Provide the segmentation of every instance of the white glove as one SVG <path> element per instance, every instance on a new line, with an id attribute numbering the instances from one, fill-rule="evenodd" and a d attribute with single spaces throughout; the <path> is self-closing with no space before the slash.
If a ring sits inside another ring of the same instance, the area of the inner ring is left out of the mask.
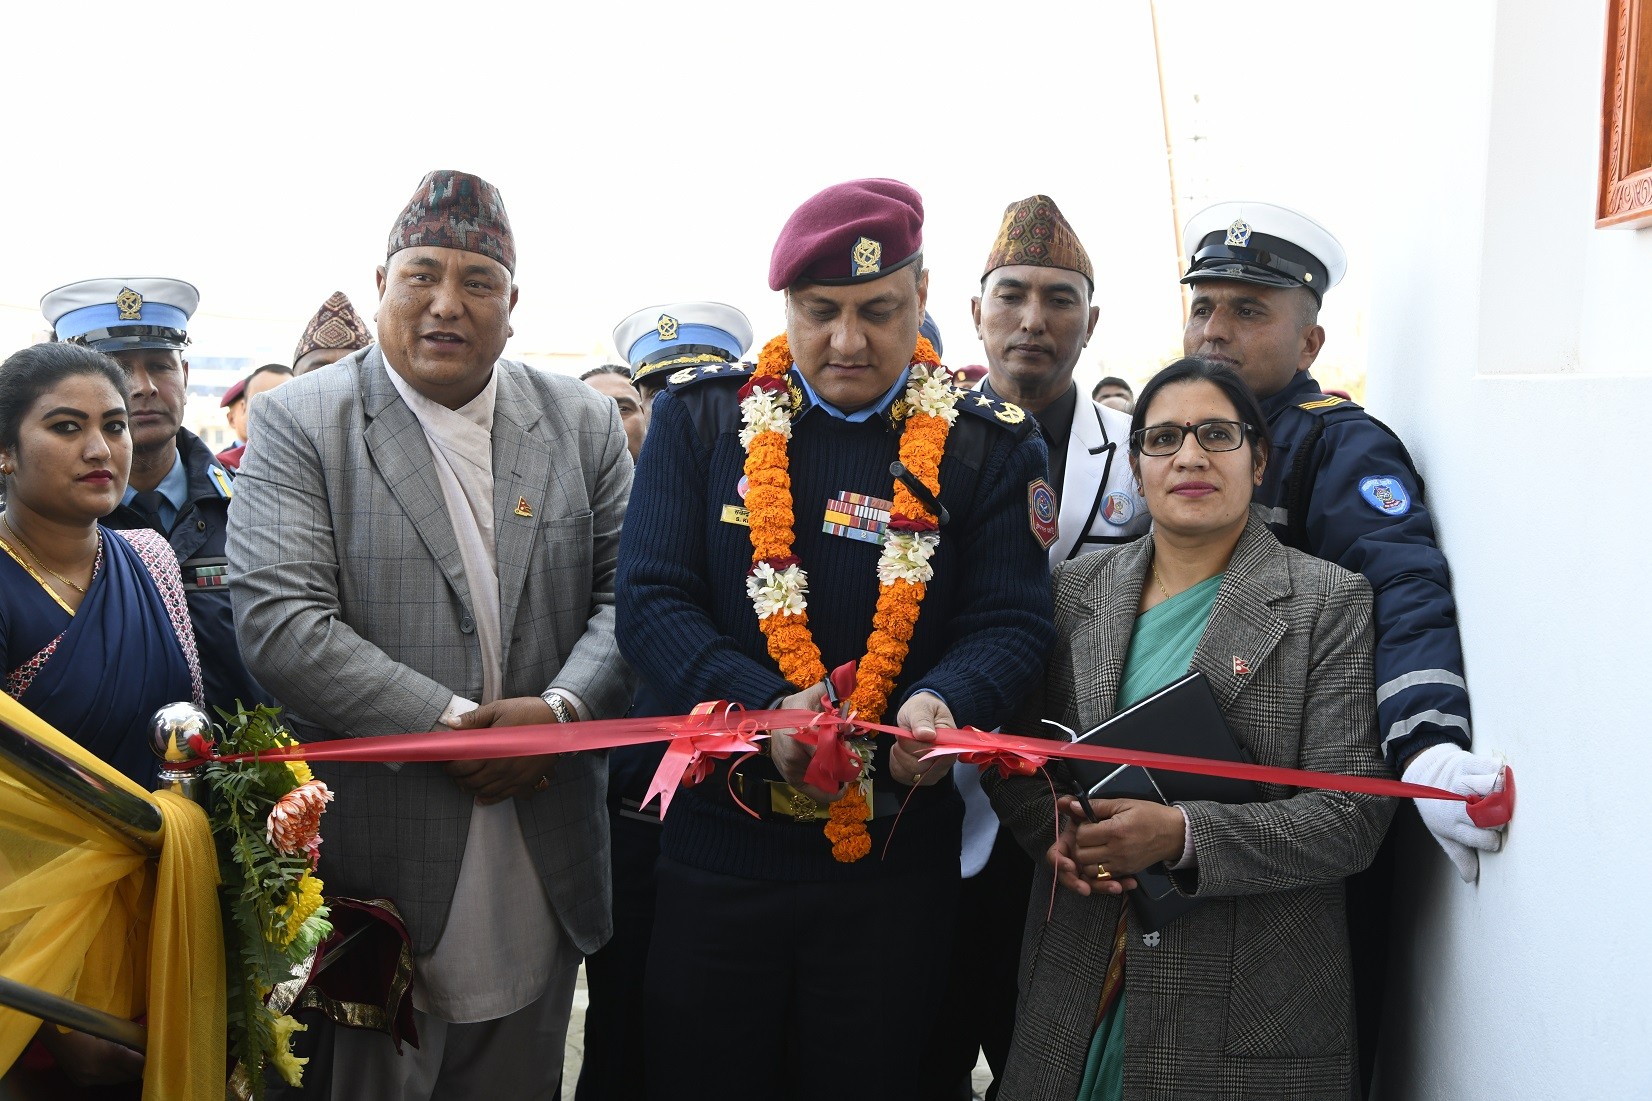
<path id="1" fill-rule="evenodd" d="M 1404 770 L 1404 782 L 1435 787 L 1466 795 L 1489 795 L 1493 790 L 1504 765 L 1500 760 L 1473 754 L 1453 744 L 1439 744 L 1419 753 Z M 1454 864 L 1463 881 L 1471 883 L 1478 879 L 1478 851 L 1499 851 L 1503 837 L 1501 829 L 1480 828 L 1470 821 L 1465 803 L 1438 799 L 1416 799 L 1415 803 L 1424 823 Z"/>

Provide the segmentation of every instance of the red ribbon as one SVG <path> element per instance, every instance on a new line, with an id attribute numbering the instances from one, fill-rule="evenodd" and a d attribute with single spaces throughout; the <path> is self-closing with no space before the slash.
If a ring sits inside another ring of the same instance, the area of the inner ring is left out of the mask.
<path id="1" fill-rule="evenodd" d="M 663 814 L 671 792 L 683 783 L 696 783 L 710 773 L 712 760 L 755 751 L 764 731 L 790 728 L 799 740 L 816 746 L 816 760 L 826 755 L 823 789 L 834 790 L 848 780 L 834 781 L 840 770 L 860 765 L 843 741 L 846 734 L 884 733 L 910 738 L 907 730 L 799 709 L 743 711 L 728 702 L 702 704 L 689 716 L 622 719 L 379 736 L 306 743 L 276 751 L 225 756 L 217 759 L 278 761 L 437 762 L 499 758 L 598 750 L 659 742 L 671 742 L 648 790 L 661 796 Z M 1466 803 L 1470 819 L 1483 828 L 1495 828 L 1511 820 L 1515 802 L 1514 775 L 1505 767 L 1500 789 L 1486 796 L 1466 795 L 1438 788 L 1382 778 L 1346 775 L 1027 738 L 967 728 L 941 728 L 924 759 L 952 756 L 1011 775 L 1030 775 L 1051 758 L 1078 759 L 1298 787 L 1395 797 L 1439 799 Z M 187 767 L 205 762 L 198 758 L 178 764 Z M 813 764 L 804 781 L 815 783 Z"/>

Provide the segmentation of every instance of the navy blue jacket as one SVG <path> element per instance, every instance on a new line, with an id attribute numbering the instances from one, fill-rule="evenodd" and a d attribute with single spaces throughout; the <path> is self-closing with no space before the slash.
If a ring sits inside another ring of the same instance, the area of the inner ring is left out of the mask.
<path id="1" fill-rule="evenodd" d="M 274 700 L 254 679 L 241 659 L 233 622 L 225 546 L 228 504 L 233 491 L 231 478 L 205 443 L 185 428 L 177 436 L 180 461 L 184 463 L 188 481 L 187 499 L 167 536 L 179 563 L 200 659 L 203 687 L 209 715 L 218 722 L 216 707 L 234 713 L 238 699 L 248 708 Z M 134 529 L 146 526 L 137 511 L 123 504 L 102 521 L 111 528 Z"/>
<path id="2" fill-rule="evenodd" d="M 1457 617 L 1448 568 L 1423 498 L 1423 483 L 1400 439 L 1353 401 L 1325 395 L 1310 374 L 1302 372 L 1281 392 L 1262 401 L 1274 445 L 1265 478 L 1254 499 L 1268 510 L 1269 527 L 1287 545 L 1366 576 L 1373 588 L 1376 639 L 1375 662 L 1379 724 L 1385 753 L 1396 770 L 1418 751 L 1446 742 L 1469 746 L 1470 714 Z"/>
<path id="3" fill-rule="evenodd" d="M 702 700 L 727 699 L 758 708 L 798 689 L 784 681 L 770 657 L 744 586 L 752 555 L 749 527 L 724 519 L 740 506 L 744 459 L 737 392 L 750 368 L 679 382 L 656 400 L 624 527 L 616 588 L 618 642 L 657 710 L 681 714 Z M 945 699 L 958 724 L 992 728 L 1008 715 L 1040 677 L 1054 634 L 1046 558 L 1029 519 L 1031 487 L 1046 476 L 1046 447 L 1021 410 L 968 393 L 960 403 L 940 469 L 941 503 L 949 512 L 907 659 L 884 714 L 888 723 L 913 691 L 927 688 Z M 827 670 L 862 657 L 877 595 L 878 544 L 822 530 L 828 500 L 846 491 L 889 500 L 900 435 L 887 414 L 851 424 L 806 404 L 794 421 L 789 457 L 795 515 L 795 551 L 807 572 L 809 624 Z M 956 870 L 960 805 L 950 785 L 922 790 L 903 813 L 889 859 L 838 865 L 818 829 L 760 821 L 696 788 L 673 801 L 661 847 L 669 857 L 724 874 L 790 880 L 861 878 L 921 868 Z M 878 791 L 906 791 L 887 782 L 887 739 L 881 737 L 872 779 Z M 875 853 L 880 852 L 889 821 L 880 815 L 870 823 Z M 741 772 L 773 767 L 763 758 Z"/>

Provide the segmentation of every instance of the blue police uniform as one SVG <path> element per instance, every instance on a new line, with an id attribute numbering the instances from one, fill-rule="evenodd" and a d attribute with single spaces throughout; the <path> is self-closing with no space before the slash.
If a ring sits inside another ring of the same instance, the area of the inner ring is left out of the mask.
<path id="1" fill-rule="evenodd" d="M 179 463 L 186 477 L 184 499 L 166 534 L 178 560 L 201 663 L 203 689 L 210 713 L 216 719 L 215 707 L 233 713 L 238 702 L 247 707 L 274 703 L 273 697 L 256 682 L 242 661 L 235 633 L 228 578 L 228 561 L 225 548 L 228 504 L 233 492 L 233 480 L 204 442 L 185 428 L 178 433 Z M 150 526 L 146 518 L 132 505 L 130 491 L 127 500 L 102 522 L 114 529 L 132 529 Z"/>
<path id="2" fill-rule="evenodd" d="M 776 1096 L 787 1061 L 811 1056 L 747 1034 L 773 1027 L 813 1042 L 819 1075 L 846 1073 L 845 1090 L 865 1097 L 912 1096 L 913 1060 L 884 1043 L 831 1045 L 835 1026 L 871 1037 L 928 1021 L 939 993 L 935 968 L 919 965 L 890 935 L 895 928 L 925 929 L 927 960 L 940 959 L 957 887 L 960 803 L 950 782 L 910 790 L 889 779 L 889 739 L 880 739 L 873 766 L 872 854 L 857 863 L 837 863 L 817 819 L 795 820 L 772 800 L 781 775 L 767 757 L 752 758 L 677 795 L 665 822 L 659 878 L 661 907 L 649 960 L 649 1067 L 672 1073 L 671 1090 L 651 1081 L 654 1096 Z M 750 368 L 683 368 L 656 403 L 625 526 L 616 588 L 617 632 L 622 651 L 665 711 L 680 713 L 704 699 L 724 698 L 761 708 L 794 691 L 770 659 L 744 584 L 753 554 L 741 504 L 744 460 L 737 392 Z M 1027 502 L 1046 472 L 1046 448 L 1021 409 L 965 392 L 940 467 L 940 502 L 949 513 L 906 662 L 884 715 L 889 722 L 912 691 L 934 690 L 961 724 L 994 727 L 1030 688 L 1053 636 L 1044 549 L 1035 536 Z M 828 503 L 889 498 L 899 440 L 897 384 L 872 411 L 846 416 L 817 402 L 794 369 L 790 461 L 796 552 L 809 572 L 810 626 L 828 669 L 861 656 L 871 624 L 879 549 L 875 525 L 825 520 Z M 727 1075 L 688 1068 L 690 1034 L 720 1027 L 745 1028 Z M 684 997 L 694 999 L 705 1026 L 666 1019 Z M 717 982 L 707 984 L 706 959 L 717 960 Z"/>
<path id="3" fill-rule="evenodd" d="M 1423 483 L 1400 439 L 1355 402 L 1324 393 L 1308 372 L 1302 372 L 1282 391 L 1262 401 L 1274 449 L 1255 501 L 1267 509 L 1269 526 L 1283 543 L 1366 576 L 1373 588 L 1376 643 L 1374 658 L 1380 730 L 1387 759 L 1398 771 L 1413 754 L 1446 741 L 1467 748 L 1470 740 L 1470 713 L 1457 620 L 1448 567 L 1423 498 Z"/>

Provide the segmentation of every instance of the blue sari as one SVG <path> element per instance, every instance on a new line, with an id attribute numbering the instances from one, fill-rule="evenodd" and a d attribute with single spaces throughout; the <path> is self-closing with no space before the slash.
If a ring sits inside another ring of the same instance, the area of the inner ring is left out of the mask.
<path id="1" fill-rule="evenodd" d="M 92 580 L 78 609 L 70 615 L 13 556 L 0 551 L 0 650 L 5 656 L 5 689 L 10 696 L 148 790 L 154 786 L 158 762 L 149 748 L 148 729 L 152 714 L 167 703 L 201 700 L 199 668 L 175 557 L 163 538 L 153 532 L 119 532 L 99 526 L 100 549 Z"/>

